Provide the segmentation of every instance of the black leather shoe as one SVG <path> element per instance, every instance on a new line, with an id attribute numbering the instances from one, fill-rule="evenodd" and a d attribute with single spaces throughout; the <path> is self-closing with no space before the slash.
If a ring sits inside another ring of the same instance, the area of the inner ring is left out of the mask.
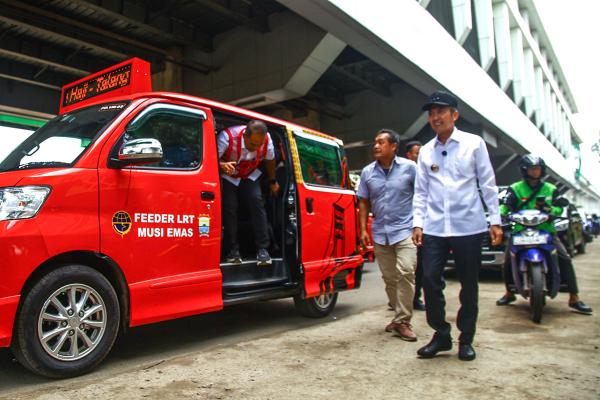
<path id="1" fill-rule="evenodd" d="M 449 336 L 443 337 L 435 334 L 430 343 L 423 347 L 418 350 L 417 353 L 421 358 L 431 358 L 435 356 L 438 352 L 443 351 L 447 351 L 452 349 L 452 341 Z"/>
<path id="2" fill-rule="evenodd" d="M 418 299 L 413 302 L 413 309 L 416 310 L 421 311 L 425 311 L 426 309 L 426 307 L 424 303 L 419 299 Z"/>
<path id="3" fill-rule="evenodd" d="M 580 313 L 587 314 L 591 314 L 592 312 L 592 308 L 587 305 L 583 302 L 582 301 L 578 301 L 578 302 L 570 304 L 569 303 L 569 307 Z"/>
<path id="4" fill-rule="evenodd" d="M 458 356 L 460 360 L 467 361 L 471 361 L 475 359 L 476 357 L 476 353 L 471 344 L 461 344 L 463 343 L 459 344 L 459 349 Z"/>
<path id="5" fill-rule="evenodd" d="M 516 299 L 515 295 L 511 293 L 510 295 L 506 295 L 506 294 L 496 301 L 496 305 L 499 306 L 504 306 L 516 301 Z"/>

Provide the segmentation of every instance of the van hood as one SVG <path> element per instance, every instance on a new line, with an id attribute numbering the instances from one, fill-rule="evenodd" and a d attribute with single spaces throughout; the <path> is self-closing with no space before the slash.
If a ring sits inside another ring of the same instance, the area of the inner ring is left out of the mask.
<path id="1" fill-rule="evenodd" d="M 17 186 L 25 179 L 26 182 L 30 180 L 26 178 L 38 178 L 43 177 L 49 175 L 54 175 L 64 173 L 65 169 L 61 168 L 57 169 L 58 168 L 45 168 L 43 169 L 30 169 L 0 172 L 0 188 L 5 187 Z"/>

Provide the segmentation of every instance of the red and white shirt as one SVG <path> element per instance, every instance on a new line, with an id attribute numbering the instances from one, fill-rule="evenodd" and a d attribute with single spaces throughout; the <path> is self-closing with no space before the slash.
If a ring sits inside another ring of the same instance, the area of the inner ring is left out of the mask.
<path id="1" fill-rule="evenodd" d="M 257 168 L 262 160 L 271 160 L 275 159 L 273 142 L 269 133 L 266 136 L 266 150 L 263 145 L 256 151 L 247 151 L 243 138 L 243 134 L 246 128 L 244 125 L 230 127 L 220 132 L 217 136 L 217 143 L 219 160 L 226 161 L 236 161 L 237 163 L 235 176 L 231 176 L 221 173 L 222 177 L 238 187 L 242 178 L 249 179 L 256 181 L 261 175 L 261 171 Z M 233 138 L 233 143 L 230 142 Z M 257 163 L 257 156 L 259 159 Z"/>

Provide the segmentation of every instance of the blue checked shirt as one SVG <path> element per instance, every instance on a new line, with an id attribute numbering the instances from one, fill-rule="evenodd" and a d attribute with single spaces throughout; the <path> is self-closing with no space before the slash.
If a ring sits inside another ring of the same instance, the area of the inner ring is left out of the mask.
<path id="1" fill-rule="evenodd" d="M 396 157 L 387 176 L 380 164 L 376 161 L 368 165 L 363 169 L 357 194 L 361 199 L 369 200 L 373 215 L 372 232 L 373 242 L 382 245 L 393 245 L 409 237 L 412 231 L 412 206 L 416 168 L 416 164 L 412 161 Z"/>

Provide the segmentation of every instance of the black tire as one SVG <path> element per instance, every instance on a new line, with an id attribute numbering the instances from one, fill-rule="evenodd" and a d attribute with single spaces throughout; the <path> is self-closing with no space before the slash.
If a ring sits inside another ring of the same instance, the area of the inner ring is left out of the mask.
<path id="1" fill-rule="evenodd" d="M 587 242 L 583 241 L 582 242 L 580 245 L 576 246 L 578 254 L 585 254 L 586 252 L 586 243 Z"/>
<path id="2" fill-rule="evenodd" d="M 118 334 L 120 319 L 120 310 L 117 294 L 108 280 L 96 270 L 83 265 L 67 265 L 52 271 L 35 283 L 28 292 L 24 294 L 15 323 L 12 351 L 19 362 L 32 372 L 51 378 L 66 378 L 85 374 L 101 363 L 111 349 Z M 56 304 L 57 299 L 63 307 L 61 312 Z M 41 340 L 46 334 L 53 339 Z M 43 318 L 49 315 L 62 319 Z M 70 315 L 66 321 L 62 315 Z M 52 343 L 55 338 L 53 356 Z M 61 333 L 50 335 L 57 331 Z"/>
<path id="3" fill-rule="evenodd" d="M 324 295 L 313 297 L 306 299 L 301 298 L 300 295 L 294 296 L 294 302 L 295 306 L 302 316 L 313 318 L 320 318 L 328 316 L 334 310 L 338 297 L 338 293 L 329 293 Z"/>
<path id="4" fill-rule="evenodd" d="M 545 304 L 544 283 L 543 265 L 539 263 L 535 263 L 530 266 L 530 298 L 529 296 L 532 319 L 536 323 L 541 323 L 543 308 Z"/>

